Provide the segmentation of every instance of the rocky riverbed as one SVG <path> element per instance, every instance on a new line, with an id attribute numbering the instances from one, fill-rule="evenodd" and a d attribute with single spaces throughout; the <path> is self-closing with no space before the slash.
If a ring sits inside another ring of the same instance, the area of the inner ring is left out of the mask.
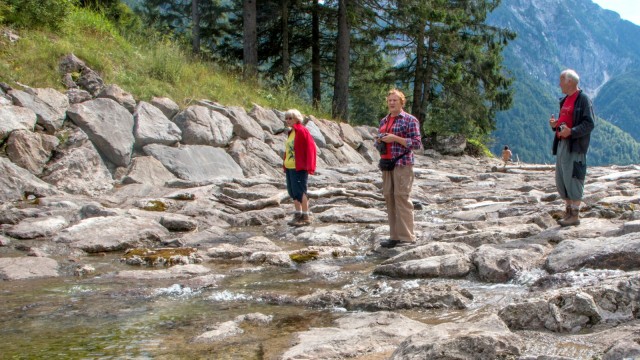
<path id="1" fill-rule="evenodd" d="M 286 225 L 292 205 L 286 201 L 254 211 L 237 209 L 284 192 L 283 182 L 263 177 L 245 178 L 180 189 L 135 184 L 119 187 L 101 198 L 59 195 L 2 204 L 0 215 L 3 230 L 0 269 L 3 281 L 2 300 L 4 354 L 38 354 L 38 348 L 52 350 L 69 357 L 104 356 L 150 358 L 268 358 L 272 359 L 411 358 L 616 359 L 639 356 L 640 246 L 640 170 L 637 166 L 590 168 L 581 226 L 561 228 L 555 222 L 563 207 L 554 190 L 553 171 L 510 168 L 504 173 L 496 160 L 465 157 L 418 156 L 414 194 L 418 244 L 389 250 L 376 245 L 386 234 L 384 204 L 380 196 L 380 175 L 372 166 L 326 167 L 310 180 L 314 225 L 295 229 Z M 131 254 L 131 248 L 165 249 L 166 253 Z"/>
<path id="2" fill-rule="evenodd" d="M 497 159 L 463 156 L 464 141 L 416 155 L 414 198 L 417 244 L 388 250 L 378 245 L 388 232 L 373 137 L 375 129 L 308 117 L 304 120 L 318 147 L 318 171 L 309 181 L 313 225 L 297 228 L 287 226 L 293 207 L 286 194 L 280 156 L 286 136 L 282 112 L 255 107 L 250 111 L 199 99 L 183 110 L 170 99 L 156 97 L 149 102 L 138 101 L 114 84 L 107 85 L 79 59 L 69 55 L 61 61 L 61 72 L 69 90 L 64 94 L 52 89 L 15 89 L 0 83 L 0 352 L 3 358 L 272 359 L 628 359 L 640 358 L 640 166 L 589 167 L 580 226 L 561 228 L 556 222 L 565 207 L 555 191 L 553 166 L 515 163 L 505 167 Z"/>

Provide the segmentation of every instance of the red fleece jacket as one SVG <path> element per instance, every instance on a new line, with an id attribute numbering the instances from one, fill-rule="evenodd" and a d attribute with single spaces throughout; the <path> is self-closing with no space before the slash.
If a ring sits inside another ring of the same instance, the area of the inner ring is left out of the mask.
<path id="1" fill-rule="evenodd" d="M 316 166 L 316 149 L 315 142 L 313 138 L 306 127 L 299 123 L 295 123 L 293 126 L 293 130 L 295 130 L 294 146 L 296 170 L 298 171 L 305 170 L 311 175 L 315 174 Z"/>

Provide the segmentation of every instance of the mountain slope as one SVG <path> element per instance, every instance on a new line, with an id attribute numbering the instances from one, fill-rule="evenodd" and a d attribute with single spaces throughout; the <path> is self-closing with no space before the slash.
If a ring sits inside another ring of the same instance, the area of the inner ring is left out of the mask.
<path id="1" fill-rule="evenodd" d="M 574 68 L 581 76 L 581 86 L 593 99 L 597 116 L 613 122 L 615 126 L 604 121 L 598 121 L 592 137 L 589 160 L 593 165 L 640 163 L 640 147 L 638 131 L 638 117 L 628 107 L 620 104 L 634 104 L 640 92 L 640 76 L 631 71 L 640 64 L 640 27 L 622 19 L 615 13 L 601 8 L 589 0 L 509 0 L 504 2 L 490 17 L 490 23 L 512 29 L 518 33 L 518 38 L 509 44 L 505 52 L 505 66 L 515 79 L 514 87 L 515 93 L 513 108 L 498 115 L 497 120 L 498 125 L 494 135 L 496 140 L 491 149 L 497 154 L 504 144 L 510 145 L 521 160 L 527 162 L 554 162 L 551 152 L 552 133 L 548 129 L 549 114 L 558 112 L 558 98 L 562 95 L 557 84 L 559 72 L 565 68 Z M 625 143 L 616 151 L 611 151 L 611 141 Z"/>

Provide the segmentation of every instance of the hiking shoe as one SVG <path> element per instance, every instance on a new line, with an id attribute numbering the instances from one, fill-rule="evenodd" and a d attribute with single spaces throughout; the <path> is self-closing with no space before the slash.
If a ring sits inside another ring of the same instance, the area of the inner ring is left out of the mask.
<path id="1" fill-rule="evenodd" d="M 579 213 L 579 208 L 571 208 L 569 214 L 571 215 L 567 218 L 559 221 L 560 226 L 564 227 L 571 226 L 575 226 L 580 224 Z"/>
<path id="2" fill-rule="evenodd" d="M 291 220 L 286 224 L 290 226 L 295 226 L 295 225 L 303 215 L 301 214 L 303 213 L 295 213 L 293 216 L 292 220 Z"/>
<path id="3" fill-rule="evenodd" d="M 309 215 L 307 214 L 302 214 L 298 219 L 297 221 L 291 224 L 291 225 L 296 227 L 307 226 L 311 224 L 311 220 Z"/>

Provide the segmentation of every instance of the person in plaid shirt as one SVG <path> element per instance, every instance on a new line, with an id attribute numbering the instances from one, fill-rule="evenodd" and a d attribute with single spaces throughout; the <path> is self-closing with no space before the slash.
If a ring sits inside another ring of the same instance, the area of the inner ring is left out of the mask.
<path id="1" fill-rule="evenodd" d="M 414 163 L 414 155 L 412 150 L 417 150 L 421 148 L 421 142 L 420 127 L 417 118 L 403 110 L 406 100 L 405 95 L 397 89 L 392 89 L 388 93 L 386 98 L 389 114 L 380 121 L 378 140 L 378 144 L 384 144 L 377 147 L 381 154 L 381 159 L 391 159 L 398 158 L 395 168 L 391 171 L 382 171 L 383 181 L 383 193 L 387 208 L 390 231 L 390 239 L 381 242 L 381 247 L 390 248 L 416 242 L 414 227 L 413 208 L 410 196 L 414 179 L 413 167 Z"/>

